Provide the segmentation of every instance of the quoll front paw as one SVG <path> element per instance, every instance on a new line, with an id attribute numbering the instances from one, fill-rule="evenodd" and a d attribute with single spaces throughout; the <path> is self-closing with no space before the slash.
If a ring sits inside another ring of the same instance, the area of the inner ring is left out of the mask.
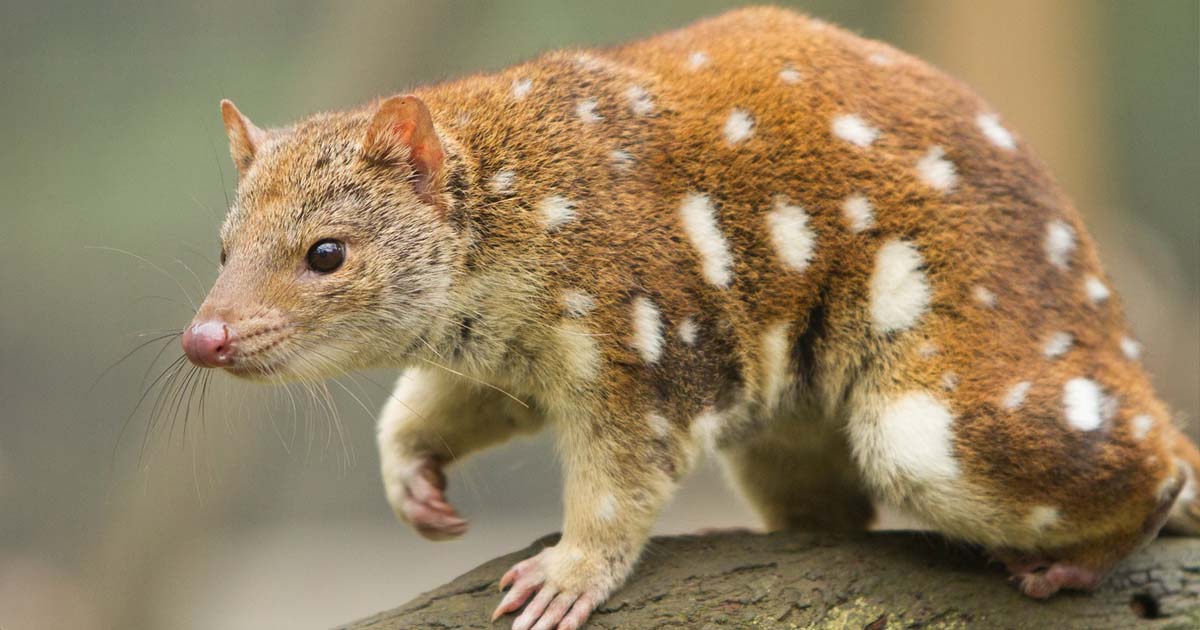
<path id="1" fill-rule="evenodd" d="M 599 604 L 604 601 L 612 587 L 613 579 L 598 569 L 599 563 L 591 561 L 586 553 L 557 546 L 545 549 L 536 556 L 514 565 L 500 580 L 500 588 L 510 587 L 492 616 L 493 621 L 506 614 L 526 606 L 513 622 L 512 630 L 573 630 L 580 627 Z"/>
<path id="2" fill-rule="evenodd" d="M 445 499 L 446 480 L 440 464 L 433 457 L 423 457 L 415 460 L 402 467 L 393 478 L 388 481 L 388 498 L 398 518 L 414 527 L 418 533 L 431 540 L 444 540 L 458 537 L 467 531 L 468 524 Z"/>

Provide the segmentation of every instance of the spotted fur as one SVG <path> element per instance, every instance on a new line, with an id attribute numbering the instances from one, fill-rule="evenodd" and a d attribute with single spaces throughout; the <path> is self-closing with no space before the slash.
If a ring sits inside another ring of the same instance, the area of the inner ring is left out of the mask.
<path id="1" fill-rule="evenodd" d="M 555 425 L 566 470 L 566 518 L 562 543 L 510 571 L 500 613 L 516 610 L 544 584 L 576 602 L 562 607 L 563 627 L 574 627 L 628 575 L 658 510 L 701 450 L 719 451 L 770 527 L 867 527 L 874 502 L 902 505 L 948 536 L 1102 571 L 1155 532 L 1176 494 L 1194 501 L 1200 454 L 1174 427 L 1136 360 L 1140 354 L 1078 214 L 1026 147 L 988 106 L 963 86 L 907 55 L 786 10 L 743 9 L 647 40 L 601 51 L 552 53 L 502 72 L 418 89 L 439 142 L 410 132 L 411 118 L 379 121 L 390 100 L 264 132 L 231 111 L 225 116 L 241 177 L 237 199 L 221 235 L 229 258 L 202 311 L 243 327 L 276 329 L 276 349 L 243 360 L 284 376 L 371 367 L 409 369 L 379 422 L 387 494 L 402 518 L 437 529 L 411 502 L 415 492 L 441 499 L 429 472 L 519 432 Z M 333 275 L 312 278 L 301 269 L 305 247 L 325 236 L 347 240 L 348 262 Z M 1164 517 L 1173 528 L 1195 531 L 1199 511 L 1189 502 Z M 528 627 L 540 614 L 527 611 L 516 627 Z"/>

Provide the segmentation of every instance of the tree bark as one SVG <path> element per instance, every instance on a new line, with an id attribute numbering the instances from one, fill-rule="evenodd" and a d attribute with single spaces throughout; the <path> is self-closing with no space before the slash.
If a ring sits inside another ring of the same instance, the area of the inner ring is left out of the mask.
<path id="1" fill-rule="evenodd" d="M 772 534 L 733 533 L 654 538 L 630 581 L 593 614 L 587 629 L 680 628 L 934 628 L 1200 628 L 1200 539 L 1163 538 L 1123 562 L 1095 594 L 1061 593 L 1045 602 L 1023 598 L 1007 580 L 1004 570 L 977 550 L 947 542 L 933 534 L 899 533 L 840 535 L 791 532 Z M 509 628 L 512 616 L 490 625 L 489 615 L 498 602 L 497 580 L 511 565 L 556 542 L 551 535 L 518 552 L 493 560 L 402 606 L 347 626 L 346 630 Z"/>

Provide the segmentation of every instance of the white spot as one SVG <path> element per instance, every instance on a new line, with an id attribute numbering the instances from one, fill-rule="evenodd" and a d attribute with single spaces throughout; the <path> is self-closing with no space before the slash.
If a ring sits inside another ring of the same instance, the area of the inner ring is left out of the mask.
<path id="1" fill-rule="evenodd" d="M 801 272 L 806 268 L 813 256 L 816 239 L 814 233 L 808 226 L 808 216 L 800 206 L 791 204 L 781 197 L 775 200 L 773 210 L 765 216 L 776 252 L 782 262 L 794 271 Z"/>
<path id="2" fill-rule="evenodd" d="M 689 316 L 684 318 L 679 324 L 677 332 L 679 337 L 684 344 L 691 346 L 696 343 L 698 334 L 698 327 L 693 318 Z"/>
<path id="3" fill-rule="evenodd" d="M 879 419 L 875 456 L 880 458 L 879 465 L 889 470 L 893 476 L 919 481 L 931 481 L 951 479 L 958 475 L 958 466 L 953 456 L 952 415 L 945 405 L 926 392 L 913 391 L 891 400 L 883 410 Z"/>
<path id="4" fill-rule="evenodd" d="M 523 100 L 528 95 L 531 90 L 533 85 L 531 80 L 527 78 L 513 80 L 512 87 L 512 95 L 517 100 Z"/>
<path id="5" fill-rule="evenodd" d="M 754 132 L 754 121 L 750 114 L 741 108 L 736 108 L 732 110 L 723 127 L 723 134 L 727 142 L 731 145 L 736 145 L 746 140 L 752 136 Z"/>
<path id="6" fill-rule="evenodd" d="M 575 289 L 567 289 L 562 292 L 562 301 L 566 315 L 570 317 L 577 318 L 583 317 L 591 313 L 595 307 L 595 301 L 593 296 L 581 290 Z"/>
<path id="7" fill-rule="evenodd" d="M 559 358 L 569 373 L 579 379 L 585 381 L 595 381 L 600 374 L 601 362 L 601 356 L 595 336 L 591 331 L 579 322 L 564 320 L 561 324 L 556 327 L 557 345 L 559 352 Z"/>
<path id="8" fill-rule="evenodd" d="M 544 197 L 537 205 L 537 210 L 546 229 L 551 231 L 555 230 L 562 225 L 575 219 L 577 217 L 574 202 L 564 197 L 556 195 Z"/>
<path id="9" fill-rule="evenodd" d="M 625 94 L 631 110 L 635 115 L 644 116 L 653 113 L 655 109 L 654 103 L 649 93 L 643 88 L 637 85 L 633 85 L 626 89 Z"/>
<path id="10" fill-rule="evenodd" d="M 999 123 L 999 118 L 994 114 L 990 114 L 984 113 L 977 116 L 976 121 L 980 130 L 991 143 L 999 147 L 1007 150 L 1011 150 L 1015 148 L 1015 141 L 1011 133 Z"/>
<path id="11" fill-rule="evenodd" d="M 603 60 L 587 53 L 581 53 L 575 56 L 575 61 L 583 68 L 592 71 L 598 72 L 610 69 L 613 64 L 607 60 Z"/>
<path id="12" fill-rule="evenodd" d="M 858 233 L 871 228 L 874 224 L 874 209 L 869 200 L 863 195 L 857 194 L 846 198 L 843 202 L 842 207 L 843 213 L 850 228 L 853 232 Z"/>
<path id="13" fill-rule="evenodd" d="M 1070 225 L 1060 220 L 1054 220 L 1047 224 L 1043 245 L 1049 262 L 1056 267 L 1065 271 L 1069 266 L 1071 257 L 1076 245 L 1075 231 Z"/>
<path id="14" fill-rule="evenodd" d="M 575 109 L 575 113 L 580 120 L 585 123 L 594 123 L 603 120 L 601 116 L 595 112 L 598 103 L 593 99 L 583 99 L 577 102 Z"/>
<path id="15" fill-rule="evenodd" d="M 1141 357 L 1142 351 L 1142 344 L 1127 336 L 1124 336 L 1120 341 L 1120 346 L 1123 353 L 1129 360 L 1137 360 Z"/>
<path id="16" fill-rule="evenodd" d="M 719 230 L 715 208 L 707 195 L 696 193 L 687 193 L 680 207 L 680 211 L 684 229 L 693 245 L 698 251 L 702 260 L 703 274 L 708 282 L 720 288 L 728 287 L 732 279 L 732 269 L 733 261 L 727 242 Z"/>
<path id="17" fill-rule="evenodd" d="M 708 55 L 703 51 L 694 51 L 688 56 L 687 63 L 687 68 L 692 71 L 696 71 L 708 65 L 710 60 Z"/>
<path id="18" fill-rule="evenodd" d="M 941 378 L 941 384 L 944 389 L 950 391 L 954 390 L 958 386 L 959 378 L 957 374 L 953 372 L 945 372 Z"/>
<path id="19" fill-rule="evenodd" d="M 609 156 L 614 167 L 620 170 L 626 170 L 632 166 L 634 159 L 632 155 L 626 151 L 618 149 L 610 152 Z"/>
<path id="20" fill-rule="evenodd" d="M 1032 385 L 1030 381 L 1022 381 L 1012 386 L 1006 393 L 1001 401 L 1001 405 L 1005 410 L 1012 411 L 1017 409 L 1023 404 Z"/>
<path id="21" fill-rule="evenodd" d="M 1115 409 L 1112 399 L 1105 395 L 1102 389 L 1095 381 L 1085 378 L 1074 378 L 1067 382 L 1063 390 L 1064 413 L 1069 424 L 1076 429 L 1083 431 L 1097 430 Z"/>
<path id="22" fill-rule="evenodd" d="M 859 116 L 852 114 L 840 115 L 833 118 L 831 128 L 834 135 L 839 138 L 860 147 L 866 147 L 872 144 L 880 135 L 878 130 L 870 126 Z"/>
<path id="23" fill-rule="evenodd" d="M 1032 508 L 1029 513 L 1026 519 L 1026 523 L 1029 528 L 1039 532 L 1043 531 L 1058 524 L 1060 517 L 1060 512 L 1057 508 L 1050 506 L 1040 505 Z"/>
<path id="24" fill-rule="evenodd" d="M 616 518 L 617 512 L 617 503 L 615 497 L 611 494 L 606 494 L 599 499 L 596 509 L 596 514 L 599 519 L 603 521 L 610 522 Z"/>
<path id="25" fill-rule="evenodd" d="M 763 369 L 763 401 L 768 408 L 772 408 L 776 405 L 788 382 L 789 347 L 788 336 L 790 325 L 787 321 L 779 321 L 767 328 L 763 333 L 761 339 L 761 349 Z"/>
<path id="26" fill-rule="evenodd" d="M 1043 353 L 1046 358 L 1057 358 L 1062 356 L 1069 350 L 1072 345 L 1074 340 L 1072 334 L 1062 331 L 1057 331 L 1048 338 L 1043 347 Z"/>
<path id="27" fill-rule="evenodd" d="M 638 296 L 632 303 L 633 331 L 632 345 L 638 351 L 645 362 L 652 364 L 657 362 L 661 356 L 663 340 L 662 335 L 662 324 L 658 307 L 651 300 L 643 296 Z"/>
<path id="28" fill-rule="evenodd" d="M 870 286 L 872 321 L 877 332 L 884 333 L 911 328 L 928 308 L 931 294 L 925 275 L 920 269 L 923 263 L 920 253 L 909 243 L 899 240 L 892 240 L 882 246 L 876 257 L 876 263 Z"/>
<path id="29" fill-rule="evenodd" d="M 780 80 L 787 84 L 792 85 L 799 83 L 802 79 L 802 74 L 791 66 L 785 66 L 779 73 Z"/>
<path id="30" fill-rule="evenodd" d="M 1131 419 L 1132 434 L 1135 439 L 1140 440 L 1144 439 L 1149 432 L 1153 428 L 1154 422 L 1153 417 L 1147 414 L 1141 414 Z"/>
<path id="31" fill-rule="evenodd" d="M 661 438 L 667 437 L 671 434 L 672 428 L 670 423 L 667 418 L 655 412 L 650 412 L 646 418 L 648 424 L 655 435 Z"/>
<path id="32" fill-rule="evenodd" d="M 709 450 L 714 450 L 724 426 L 724 418 L 714 407 L 707 407 L 694 419 L 690 429 L 693 438 L 705 448 Z"/>
<path id="33" fill-rule="evenodd" d="M 1085 278 L 1084 285 L 1085 292 L 1089 300 L 1093 305 L 1097 305 L 1103 302 L 1109 298 L 1111 293 L 1108 287 L 1096 275 L 1089 275 Z"/>
<path id="34" fill-rule="evenodd" d="M 955 165 L 945 158 L 945 150 L 939 146 L 932 146 L 917 163 L 917 171 L 922 181 L 931 187 L 943 192 L 949 192 L 955 185 L 957 181 L 957 175 Z"/>
<path id="35" fill-rule="evenodd" d="M 927 341 L 922 343 L 918 349 L 918 352 L 921 357 L 926 358 L 932 357 L 938 353 L 938 348 L 936 344 Z"/>
<path id="36" fill-rule="evenodd" d="M 516 176 L 513 170 L 506 169 L 496 172 L 489 181 L 489 188 L 493 193 L 506 195 L 512 193 L 512 189 Z"/>
<path id="37" fill-rule="evenodd" d="M 894 62 L 892 57 L 884 53 L 872 53 L 868 58 L 868 62 L 874 65 L 883 66 L 891 66 Z"/>
<path id="38" fill-rule="evenodd" d="M 976 302 L 985 307 L 990 308 L 994 308 L 996 304 L 996 295 L 989 289 L 980 285 L 976 285 L 972 291 L 972 295 Z"/>

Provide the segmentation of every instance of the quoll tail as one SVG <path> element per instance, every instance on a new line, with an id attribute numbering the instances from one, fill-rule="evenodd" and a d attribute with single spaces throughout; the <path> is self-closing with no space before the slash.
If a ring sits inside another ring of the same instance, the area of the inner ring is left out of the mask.
<path id="1" fill-rule="evenodd" d="M 1184 470 L 1186 481 L 1169 513 L 1164 529 L 1167 533 L 1190 536 L 1200 536 L 1200 496 L 1197 478 L 1197 473 L 1200 469 L 1200 449 L 1179 429 L 1171 427 L 1171 451 L 1177 462 Z"/>

